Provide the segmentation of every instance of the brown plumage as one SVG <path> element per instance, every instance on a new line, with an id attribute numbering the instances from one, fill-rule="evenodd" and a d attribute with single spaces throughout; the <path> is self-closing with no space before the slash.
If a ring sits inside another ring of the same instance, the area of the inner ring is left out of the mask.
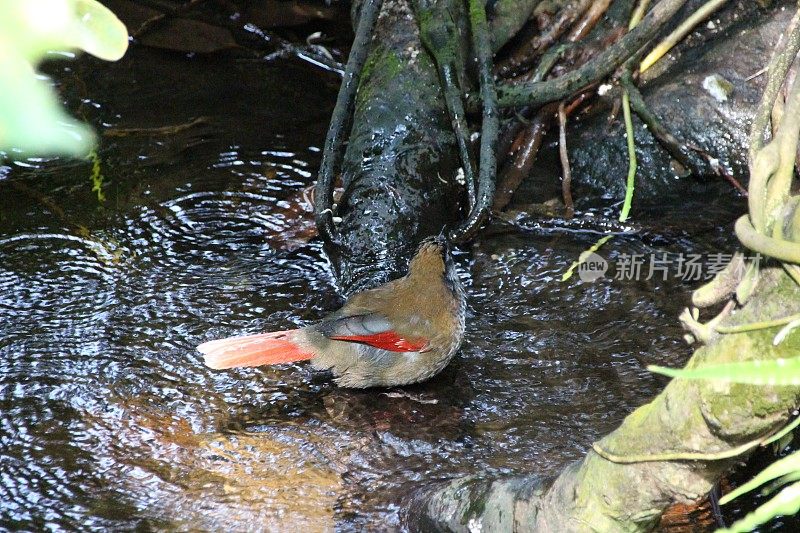
<path id="1" fill-rule="evenodd" d="M 232 338 L 204 343 L 197 348 L 205 354 L 206 365 L 216 369 L 281 363 L 309 359 L 316 370 L 331 370 L 338 385 L 355 388 L 402 385 L 423 381 L 435 375 L 445 367 L 460 346 L 465 328 L 465 296 L 446 243 L 443 238 L 429 238 L 422 242 L 410 263 L 408 272 L 404 277 L 353 295 L 342 308 L 316 324 L 303 329 Z"/>

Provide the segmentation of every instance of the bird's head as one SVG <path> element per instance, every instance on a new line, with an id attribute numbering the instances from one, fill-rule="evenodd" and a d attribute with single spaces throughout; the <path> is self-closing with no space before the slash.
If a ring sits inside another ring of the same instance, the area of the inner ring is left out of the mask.
<path id="1" fill-rule="evenodd" d="M 424 239 L 418 247 L 409 265 L 409 276 L 423 276 L 427 277 L 440 276 L 446 276 L 454 267 L 450 253 L 448 241 L 442 236 L 437 236 Z"/>

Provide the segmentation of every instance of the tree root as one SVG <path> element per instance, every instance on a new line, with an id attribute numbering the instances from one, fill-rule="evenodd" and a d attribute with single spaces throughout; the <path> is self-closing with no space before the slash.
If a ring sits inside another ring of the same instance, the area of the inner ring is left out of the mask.
<path id="1" fill-rule="evenodd" d="M 333 219 L 333 194 L 334 176 L 342 161 L 345 131 L 354 110 L 356 93 L 361 75 L 369 50 L 369 43 L 384 0 L 364 0 L 355 37 L 347 63 L 340 90 L 338 94 L 327 136 L 315 192 L 317 203 L 315 207 L 315 216 L 317 228 L 321 238 L 331 244 L 335 244 L 338 240 Z"/>
<path id="2" fill-rule="evenodd" d="M 460 54 L 459 29 L 453 18 L 457 8 L 445 2 L 438 3 L 421 0 L 414 0 L 414 6 L 420 30 L 420 38 L 436 64 L 446 103 L 456 138 L 463 170 L 470 208 L 476 204 L 476 177 L 471 155 L 469 141 L 470 133 L 466 119 L 462 96 L 463 92 L 461 82 L 465 68 L 463 55 Z"/>
<path id="3" fill-rule="evenodd" d="M 558 109 L 559 129 L 559 152 L 562 170 L 562 193 L 565 209 L 565 218 L 572 218 L 574 215 L 574 208 L 571 187 L 571 173 L 566 142 L 566 124 L 567 118 L 563 100 L 559 105 Z"/>
<path id="4" fill-rule="evenodd" d="M 688 308 L 684 310 L 679 317 L 680 322 L 693 338 L 687 338 L 690 342 L 698 341 L 703 344 L 710 344 L 719 332 L 719 324 L 730 315 L 736 305 L 734 301 L 730 300 L 714 318 L 705 323 L 699 322 L 699 312 L 695 307 L 691 312 Z"/>
<path id="5" fill-rule="evenodd" d="M 474 52 L 478 60 L 481 99 L 483 107 L 478 176 L 478 185 L 476 201 L 464 223 L 449 234 L 452 242 L 464 242 L 476 233 L 487 216 L 494 200 L 496 172 L 497 165 L 496 154 L 499 131 L 499 115 L 497 94 L 492 74 L 492 51 L 484 4 L 479 0 L 469 0 L 469 14 Z"/>
<path id="6" fill-rule="evenodd" d="M 512 107 L 526 105 L 540 105 L 544 103 L 561 100 L 574 94 L 588 86 L 605 78 L 648 43 L 684 4 L 686 0 L 662 0 L 644 17 L 639 25 L 599 55 L 579 68 L 555 79 L 534 83 L 529 83 L 511 86 L 504 85 L 498 86 L 498 102 L 501 107 Z M 478 102 L 474 97 L 468 100 L 468 109 L 478 108 Z"/>
<path id="7" fill-rule="evenodd" d="M 800 319 L 800 313 L 774 319 L 729 326 L 717 326 L 716 331 L 723 334 L 731 334 L 744 333 L 783 326 Z"/>
<path id="8" fill-rule="evenodd" d="M 675 461 L 716 461 L 733 458 L 743 454 L 752 449 L 778 441 L 800 425 L 800 416 L 784 427 L 768 436 L 750 441 L 737 447 L 717 452 L 694 452 L 680 451 L 641 455 L 618 455 L 604 449 L 596 442 L 592 444 L 592 449 L 599 455 L 609 461 L 620 464 L 630 464 L 648 462 Z"/>
<path id="9" fill-rule="evenodd" d="M 510 78 L 520 74 L 534 64 L 537 58 L 554 45 L 558 40 L 575 22 L 579 17 L 589 9 L 593 2 L 589 0 L 574 0 L 563 8 L 554 22 L 550 25 L 545 33 L 530 40 L 503 61 L 499 63 L 495 70 L 497 75 L 504 78 Z"/>

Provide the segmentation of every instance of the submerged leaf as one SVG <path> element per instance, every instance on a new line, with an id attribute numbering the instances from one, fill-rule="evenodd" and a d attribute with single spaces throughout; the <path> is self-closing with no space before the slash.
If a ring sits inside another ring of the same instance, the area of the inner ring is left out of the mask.
<path id="1" fill-rule="evenodd" d="M 223 50 L 236 48 L 238 45 L 228 29 L 212 25 L 199 21 L 181 18 L 173 18 L 146 32 L 139 38 L 142 44 L 152 47 L 184 52 L 211 53 L 218 52 Z"/>
<path id="2" fill-rule="evenodd" d="M 674 378 L 693 379 L 715 379 L 744 384 L 779 386 L 800 385 L 800 357 L 786 359 L 782 358 L 771 360 L 758 360 L 706 366 L 692 369 L 673 369 L 651 365 L 647 370 Z"/>

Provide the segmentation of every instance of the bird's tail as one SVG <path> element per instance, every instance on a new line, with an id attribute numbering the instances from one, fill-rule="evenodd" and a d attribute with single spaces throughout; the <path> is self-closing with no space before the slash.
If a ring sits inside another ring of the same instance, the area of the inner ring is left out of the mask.
<path id="1" fill-rule="evenodd" d="M 314 354 L 299 344 L 295 340 L 300 330 L 287 330 L 275 332 L 229 338 L 211 341 L 201 344 L 197 348 L 204 356 L 205 364 L 212 369 L 222 369 L 238 367 L 250 367 L 271 364 L 278 364 L 305 360 L 313 358 Z"/>

